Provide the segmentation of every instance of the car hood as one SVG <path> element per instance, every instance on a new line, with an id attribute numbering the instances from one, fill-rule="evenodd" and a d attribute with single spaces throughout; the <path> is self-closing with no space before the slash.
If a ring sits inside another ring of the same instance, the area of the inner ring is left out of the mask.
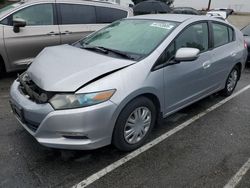
<path id="1" fill-rule="evenodd" d="M 120 69 L 135 63 L 135 61 L 120 59 L 107 56 L 103 55 L 93 52 L 68 45 L 60 45 L 62 46 L 49 47 L 44 49 L 35 59 L 27 71 L 27 73 L 32 81 L 36 83 L 40 88 L 46 91 L 65 92 L 73 92 L 82 86 L 88 83 L 94 79 L 98 77 L 102 76 Z"/>

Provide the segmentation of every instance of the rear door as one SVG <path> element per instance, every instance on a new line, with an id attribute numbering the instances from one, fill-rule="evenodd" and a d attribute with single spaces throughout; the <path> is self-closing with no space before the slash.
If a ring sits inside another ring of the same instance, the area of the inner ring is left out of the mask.
<path id="1" fill-rule="evenodd" d="M 64 3 L 59 3 L 57 4 L 59 15 L 59 25 L 61 36 L 61 43 L 64 44 L 70 44 L 88 35 L 95 30 L 92 27 L 93 24 L 96 24 L 96 18 L 95 7 L 91 5 L 76 4 Z"/>
<path id="2" fill-rule="evenodd" d="M 60 44 L 60 40 L 59 29 L 55 18 L 54 3 L 45 3 L 43 4 L 39 4 L 31 5 L 18 11 L 14 13 L 8 17 L 8 24 L 4 26 L 4 39 L 5 45 L 9 60 L 11 63 L 13 68 L 16 67 L 24 66 L 29 63 L 32 62 L 33 58 L 37 56 L 39 52 L 40 52 L 46 47 Z M 27 24 L 26 27 L 20 28 L 20 32 L 16 33 L 13 30 L 13 19 L 20 18 L 26 21 Z"/>
<path id="3" fill-rule="evenodd" d="M 102 6 L 93 3 L 87 4 L 81 4 L 61 3 L 57 4 L 59 15 L 59 24 L 61 35 L 61 43 L 66 43 L 70 44 L 90 34 L 91 33 L 100 29 L 117 20 L 124 18 L 128 16 L 128 12 L 123 10 Z"/>
<path id="4" fill-rule="evenodd" d="M 236 40 L 235 41 L 235 36 L 234 29 L 227 25 L 219 22 L 213 22 L 210 24 L 213 37 L 213 50 L 211 51 L 212 55 L 212 63 L 209 69 L 207 70 L 209 75 L 211 75 L 209 81 L 211 85 L 215 83 L 217 83 L 217 87 L 224 87 L 225 81 L 227 77 L 233 66 L 237 63 L 241 61 L 241 57 L 239 51 L 240 53 L 241 47 L 240 49 Z"/>

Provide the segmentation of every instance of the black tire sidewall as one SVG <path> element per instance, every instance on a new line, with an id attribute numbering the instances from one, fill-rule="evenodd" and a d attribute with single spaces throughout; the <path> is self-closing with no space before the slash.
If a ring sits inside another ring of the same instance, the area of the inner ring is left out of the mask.
<path id="1" fill-rule="evenodd" d="M 148 137 L 156 121 L 156 108 L 153 102 L 147 98 L 145 97 L 141 97 L 137 98 L 128 103 L 121 112 L 117 120 L 114 131 L 112 141 L 113 145 L 120 150 L 125 151 L 130 151 L 138 148 L 143 145 L 145 141 Z M 128 118 L 135 109 L 139 107 L 147 107 L 151 112 L 151 123 L 149 131 L 147 133 L 141 141 L 135 144 L 131 144 L 127 143 L 124 137 L 124 128 Z"/>

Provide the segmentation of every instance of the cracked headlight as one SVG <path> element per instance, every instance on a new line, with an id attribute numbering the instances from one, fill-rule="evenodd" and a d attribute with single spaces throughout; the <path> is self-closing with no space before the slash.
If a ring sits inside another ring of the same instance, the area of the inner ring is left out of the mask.
<path id="1" fill-rule="evenodd" d="M 104 102 L 108 100 L 112 97 L 116 90 L 113 89 L 113 90 L 102 91 L 98 92 L 82 94 L 57 94 L 50 100 L 50 104 L 54 107 L 53 108 L 57 110 L 70 109 L 85 107 L 90 106 Z"/>

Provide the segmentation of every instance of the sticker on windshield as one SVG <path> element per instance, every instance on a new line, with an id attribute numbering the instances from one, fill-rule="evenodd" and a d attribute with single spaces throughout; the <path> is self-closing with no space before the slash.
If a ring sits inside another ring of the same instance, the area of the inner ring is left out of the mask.
<path id="1" fill-rule="evenodd" d="M 155 23 L 157 22 L 153 23 L 149 26 L 153 27 L 162 28 L 163 29 L 170 30 L 174 28 L 174 25 L 167 23 Z"/>

